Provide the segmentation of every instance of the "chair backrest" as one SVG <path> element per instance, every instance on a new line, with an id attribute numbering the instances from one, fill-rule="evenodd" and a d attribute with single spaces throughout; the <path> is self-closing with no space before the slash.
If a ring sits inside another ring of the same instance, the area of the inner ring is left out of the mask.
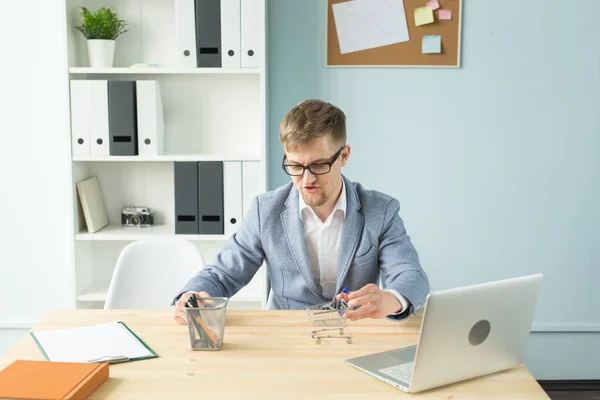
<path id="1" fill-rule="evenodd" d="M 205 264 L 205 260 L 198 248 L 190 242 L 178 239 L 172 239 L 162 240 L 152 239 L 133 242 L 125 247 L 118 258 L 108 291 L 104 309 L 169 309 L 173 299 L 184 286 Z"/>

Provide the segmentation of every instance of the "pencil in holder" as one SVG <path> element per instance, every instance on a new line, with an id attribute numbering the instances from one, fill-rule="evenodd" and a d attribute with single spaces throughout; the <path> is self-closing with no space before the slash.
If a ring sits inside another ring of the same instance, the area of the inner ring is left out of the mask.
<path id="1" fill-rule="evenodd" d="M 190 346 L 192 350 L 220 350 L 222 346 L 225 328 L 227 305 L 229 299 L 225 297 L 199 297 L 195 294 L 187 303 L 185 309 L 190 341 Z"/>

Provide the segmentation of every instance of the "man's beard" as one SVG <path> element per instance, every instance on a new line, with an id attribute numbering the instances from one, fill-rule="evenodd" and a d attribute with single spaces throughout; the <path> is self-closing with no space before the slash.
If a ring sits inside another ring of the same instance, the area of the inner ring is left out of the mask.
<path id="1" fill-rule="evenodd" d="M 308 206 L 313 207 L 317 207 L 321 206 L 326 203 L 327 199 L 327 197 L 322 192 L 319 197 L 315 199 L 316 198 L 312 196 L 308 198 L 306 197 L 309 195 L 305 195 L 304 191 L 301 192 L 304 201 Z"/>

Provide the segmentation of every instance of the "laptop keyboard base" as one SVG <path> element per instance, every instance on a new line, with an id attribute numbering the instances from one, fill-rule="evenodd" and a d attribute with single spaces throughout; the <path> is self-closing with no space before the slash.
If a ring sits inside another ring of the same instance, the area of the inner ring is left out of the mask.
<path id="1" fill-rule="evenodd" d="M 403 382 L 410 383 L 413 371 L 414 365 L 414 361 L 409 363 L 405 363 L 385 368 L 379 370 L 380 373 L 387 375 L 395 379 Z"/>

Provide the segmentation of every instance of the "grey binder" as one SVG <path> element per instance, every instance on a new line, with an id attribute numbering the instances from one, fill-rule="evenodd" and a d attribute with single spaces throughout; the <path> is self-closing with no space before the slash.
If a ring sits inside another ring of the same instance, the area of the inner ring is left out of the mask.
<path id="1" fill-rule="evenodd" d="M 108 81 L 109 139 L 109 150 L 111 156 L 123 156 L 138 155 L 137 120 L 136 91 L 136 81 Z"/>
<path id="2" fill-rule="evenodd" d="M 199 234 L 224 234 L 224 216 L 223 193 L 223 162 L 219 161 L 211 161 L 207 162 L 198 162 L 198 200 L 199 230 Z"/>
<path id="3" fill-rule="evenodd" d="M 175 234 L 198 234 L 198 186 L 198 167 L 197 162 L 174 162 L 175 222 Z"/>
<path id="4" fill-rule="evenodd" d="M 221 21 L 220 0 L 195 0 L 196 24 L 197 67 L 222 67 L 221 56 Z"/>

